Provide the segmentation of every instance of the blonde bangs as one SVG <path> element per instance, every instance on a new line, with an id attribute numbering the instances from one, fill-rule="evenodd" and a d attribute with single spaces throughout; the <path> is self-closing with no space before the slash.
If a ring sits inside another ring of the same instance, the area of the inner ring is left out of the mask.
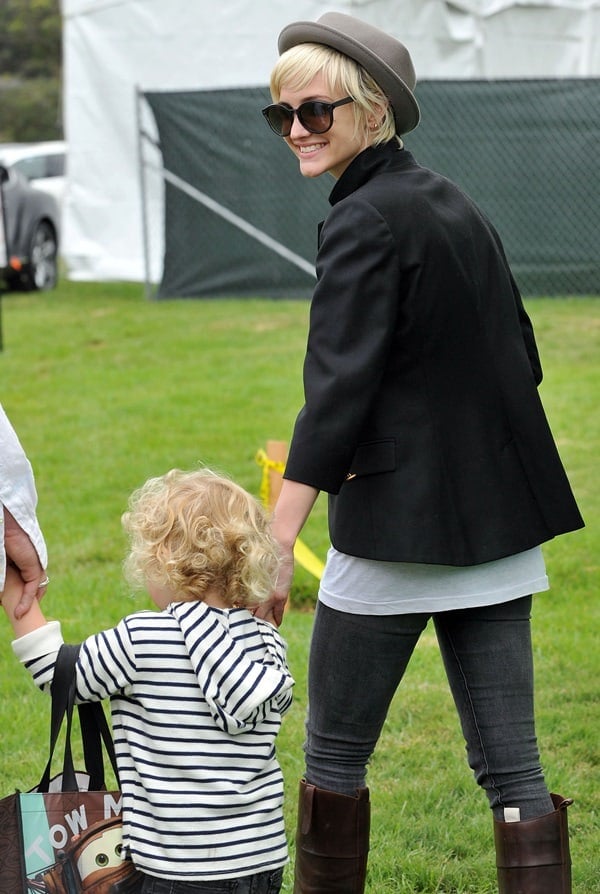
<path id="1" fill-rule="evenodd" d="M 280 56 L 273 69 L 270 80 L 270 91 L 274 102 L 279 102 L 283 86 L 295 92 L 305 89 L 318 74 L 322 74 L 331 91 L 351 96 L 354 100 L 355 129 L 369 133 L 368 121 L 371 116 L 380 116 L 383 109 L 383 117 L 377 134 L 371 142 L 375 145 L 396 138 L 401 146 L 402 142 L 396 134 L 393 111 L 385 95 L 377 83 L 365 69 L 352 59 L 329 47 L 320 44 L 304 43 L 292 47 Z"/>

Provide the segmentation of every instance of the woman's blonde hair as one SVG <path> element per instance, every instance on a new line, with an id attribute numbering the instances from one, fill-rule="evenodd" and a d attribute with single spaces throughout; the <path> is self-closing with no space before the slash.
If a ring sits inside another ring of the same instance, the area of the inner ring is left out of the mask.
<path id="1" fill-rule="evenodd" d="M 278 102 L 284 86 L 294 90 L 304 89 L 318 73 L 322 73 L 330 89 L 353 97 L 356 132 L 362 131 L 373 146 L 396 139 L 402 147 L 402 140 L 396 133 L 393 110 L 380 86 L 363 67 L 349 57 L 325 45 L 309 43 L 302 43 L 291 48 L 280 56 L 271 73 L 270 90 L 274 102 Z M 370 130 L 369 122 L 375 118 L 380 123 L 376 135 Z"/>
<path id="2" fill-rule="evenodd" d="M 130 497 L 128 510 L 121 519 L 130 539 L 130 551 L 125 563 L 125 575 L 134 587 L 143 587 L 147 580 L 173 590 L 177 601 L 201 600 L 208 590 L 216 591 L 229 605 L 248 606 L 266 600 L 274 589 L 279 563 L 278 547 L 270 532 L 269 519 L 256 499 L 235 483 L 207 469 L 186 472 L 175 469 L 161 477 L 151 478 Z"/>

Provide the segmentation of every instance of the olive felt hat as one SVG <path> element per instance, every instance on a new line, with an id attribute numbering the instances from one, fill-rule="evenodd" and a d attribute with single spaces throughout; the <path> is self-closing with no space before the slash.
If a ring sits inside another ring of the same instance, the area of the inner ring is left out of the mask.
<path id="1" fill-rule="evenodd" d="M 378 28 L 346 14 L 330 12 L 321 16 L 316 22 L 302 21 L 291 23 L 280 32 L 278 46 L 280 54 L 299 44 L 312 43 L 326 45 L 351 58 L 358 63 L 373 77 L 389 100 L 393 109 L 397 134 L 403 134 L 415 129 L 421 116 L 413 91 L 416 83 L 416 76 L 409 52 L 402 43 Z"/>

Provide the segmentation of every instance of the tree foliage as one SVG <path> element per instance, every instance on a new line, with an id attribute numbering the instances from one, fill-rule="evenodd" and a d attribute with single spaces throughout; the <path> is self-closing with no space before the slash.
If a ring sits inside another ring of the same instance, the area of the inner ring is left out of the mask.
<path id="1" fill-rule="evenodd" d="M 0 6 L 0 70 L 3 74 L 18 78 L 59 77 L 61 67 L 61 17 L 58 0 L 4 0 Z"/>
<path id="2" fill-rule="evenodd" d="M 62 138 L 60 82 L 59 78 L 35 78 L 11 83 L 4 85 L 0 79 L 0 143 L 13 142 L 32 142 Z"/>
<path id="3" fill-rule="evenodd" d="M 62 134 L 61 111 L 62 21 L 58 0 L 0 0 L 0 142 L 29 141 L 60 138 Z"/>

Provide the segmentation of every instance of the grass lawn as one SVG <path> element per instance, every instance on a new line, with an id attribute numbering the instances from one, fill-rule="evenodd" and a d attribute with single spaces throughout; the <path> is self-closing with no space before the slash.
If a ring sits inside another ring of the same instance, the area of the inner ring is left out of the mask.
<path id="1" fill-rule="evenodd" d="M 3 350 L 0 354 L 0 397 L 34 465 L 40 501 L 39 514 L 49 547 L 52 581 L 44 604 L 47 615 L 61 619 L 66 640 L 74 642 L 149 603 L 142 595 L 131 596 L 120 577 L 124 543 L 119 521 L 130 492 L 149 476 L 204 463 L 227 473 L 258 495 L 261 471 L 254 458 L 268 439 L 288 440 L 302 399 L 301 370 L 308 316 L 308 302 L 244 300 L 145 302 L 141 285 L 63 283 L 55 293 L 2 297 Z M 570 813 L 575 893 L 600 892 L 600 835 L 598 678 L 600 674 L 598 642 L 598 457 L 600 446 L 598 411 L 600 299 L 532 299 L 526 303 L 535 325 L 546 375 L 541 390 L 546 409 L 588 527 L 547 544 L 545 553 L 552 590 L 534 600 L 538 730 L 546 773 L 551 789 L 577 799 Z M 428 628 L 391 710 L 369 777 L 373 803 L 373 832 L 368 893 L 423 892 L 490 894 L 496 890 L 491 821 L 487 803 L 471 777 L 434 637 Z M 0 795 L 36 784 L 45 763 L 49 706 L 11 654 L 7 622 L 0 624 L 0 755 Z M 316 580 L 299 567 L 283 631 L 289 643 L 290 665 L 297 682 L 295 705 L 285 721 L 278 748 L 286 780 L 288 832 L 293 847 L 297 783 L 301 775 L 307 656 Z M 327 547 L 325 500 L 321 497 L 303 535 L 304 542 L 322 559 Z M 285 890 L 292 888 L 288 871 Z"/>

